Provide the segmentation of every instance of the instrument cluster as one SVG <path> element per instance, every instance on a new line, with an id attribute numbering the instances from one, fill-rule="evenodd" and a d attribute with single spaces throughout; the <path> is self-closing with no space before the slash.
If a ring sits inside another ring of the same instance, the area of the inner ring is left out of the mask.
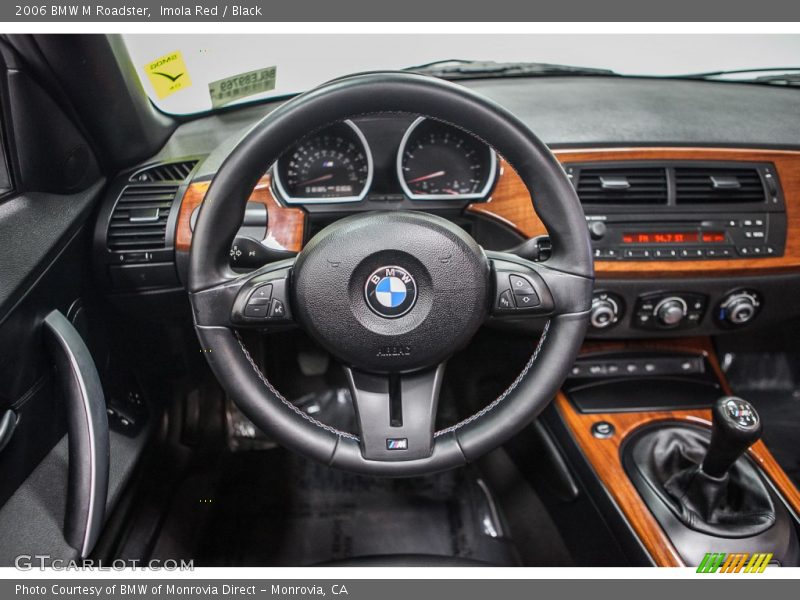
<path id="1" fill-rule="evenodd" d="M 377 115 L 339 122 L 308 135 L 286 150 L 272 168 L 273 189 L 280 201 L 288 205 L 324 205 L 393 200 L 400 202 L 437 202 L 480 201 L 487 198 L 495 184 L 497 172 L 497 157 L 492 148 L 471 134 L 448 124 L 428 118 L 408 115 Z"/>

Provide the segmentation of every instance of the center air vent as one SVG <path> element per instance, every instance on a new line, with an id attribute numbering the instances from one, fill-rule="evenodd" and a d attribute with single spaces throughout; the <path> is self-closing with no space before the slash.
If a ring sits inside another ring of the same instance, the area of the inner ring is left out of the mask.
<path id="1" fill-rule="evenodd" d="M 766 198 L 763 183 L 757 170 L 753 168 L 682 168 L 675 168 L 676 204 L 690 204 L 745 203 L 764 202 Z"/>
<path id="2" fill-rule="evenodd" d="M 612 168 L 582 168 L 578 175 L 577 193 L 582 203 L 589 205 L 627 205 L 640 204 L 651 205 L 667 203 L 668 193 L 666 170 L 661 168 L 630 168 L 626 167 Z"/>
<path id="3" fill-rule="evenodd" d="M 123 189 L 114 208 L 109 225 L 107 239 L 109 250 L 151 250 L 164 248 L 169 212 L 178 190 L 178 185 L 129 185 Z"/>

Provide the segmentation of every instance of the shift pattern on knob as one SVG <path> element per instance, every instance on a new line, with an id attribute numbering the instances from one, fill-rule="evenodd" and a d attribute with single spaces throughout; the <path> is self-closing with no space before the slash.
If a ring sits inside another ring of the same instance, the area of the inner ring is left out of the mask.
<path id="1" fill-rule="evenodd" d="M 758 427 L 759 423 L 759 419 L 752 406 L 747 402 L 739 398 L 731 397 L 724 402 L 724 408 L 728 416 L 735 421 L 738 426 L 747 429 L 753 429 Z"/>

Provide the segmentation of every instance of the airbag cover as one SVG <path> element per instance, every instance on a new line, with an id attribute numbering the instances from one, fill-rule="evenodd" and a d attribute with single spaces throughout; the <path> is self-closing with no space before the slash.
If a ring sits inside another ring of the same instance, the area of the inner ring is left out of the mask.
<path id="1" fill-rule="evenodd" d="M 436 365 L 468 342 L 486 317 L 489 294 L 489 261 L 478 244 L 459 227 L 441 217 L 417 212 L 396 211 L 354 215 L 327 227 L 309 242 L 295 261 L 292 306 L 295 316 L 315 340 L 341 360 L 354 367 L 373 372 L 405 372 Z"/>

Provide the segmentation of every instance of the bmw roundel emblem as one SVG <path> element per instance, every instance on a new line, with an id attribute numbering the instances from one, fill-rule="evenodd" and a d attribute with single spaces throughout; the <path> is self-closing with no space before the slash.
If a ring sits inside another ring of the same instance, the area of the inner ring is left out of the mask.
<path id="1" fill-rule="evenodd" d="M 385 266 L 374 271 L 367 280 L 365 291 L 366 300 L 369 307 L 379 315 L 388 318 L 394 318 L 406 314 L 415 304 L 417 296 L 417 289 L 415 279 L 404 269 L 397 266 Z"/>

